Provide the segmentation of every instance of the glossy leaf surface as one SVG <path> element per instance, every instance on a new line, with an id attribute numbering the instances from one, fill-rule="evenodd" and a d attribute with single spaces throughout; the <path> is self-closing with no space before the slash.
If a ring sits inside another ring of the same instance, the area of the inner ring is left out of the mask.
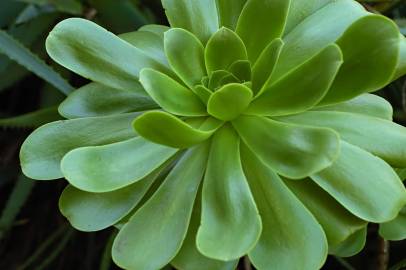
<path id="1" fill-rule="evenodd" d="M 333 130 L 322 128 L 316 128 L 294 125 L 277 122 L 268 118 L 255 116 L 241 116 L 232 122 L 242 139 L 246 144 L 262 161 L 273 169 L 278 173 L 289 178 L 299 179 L 305 177 L 323 169 L 331 165 L 338 155 L 339 147 L 338 135 Z"/>
<path id="2" fill-rule="evenodd" d="M 261 219 L 252 196 L 241 165 L 239 148 L 240 142 L 238 136 L 231 126 L 225 126 L 215 134 L 212 140 L 211 148 L 203 185 L 202 198 L 202 211 L 201 224 L 197 233 L 196 242 L 198 250 L 204 255 L 211 258 L 227 261 L 237 259 L 251 250 L 257 242 L 262 230 Z"/>
<path id="3" fill-rule="evenodd" d="M 198 189 L 203 176 L 207 160 L 208 147 L 204 144 L 188 151 L 177 164 L 156 192 L 136 213 L 130 220 L 120 231 L 114 242 L 113 249 L 113 258 L 116 263 L 123 268 L 153 270 L 162 268 L 172 260 L 180 249 L 186 235 L 189 224 L 193 206 Z"/>
<path id="4" fill-rule="evenodd" d="M 90 192 L 105 192 L 117 190 L 138 181 L 143 179 L 159 167 L 174 155 L 177 151 L 176 149 L 152 143 L 141 137 L 137 137 L 129 140 L 108 145 L 84 147 L 73 150 L 63 157 L 61 164 L 61 169 L 66 179 L 74 186 L 82 190 Z"/>

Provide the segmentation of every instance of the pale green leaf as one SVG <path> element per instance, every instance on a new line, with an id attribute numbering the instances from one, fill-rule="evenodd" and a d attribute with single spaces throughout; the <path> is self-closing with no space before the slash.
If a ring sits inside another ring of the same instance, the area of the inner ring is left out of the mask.
<path id="1" fill-rule="evenodd" d="M 206 122 L 208 126 L 207 130 L 200 130 L 189 125 L 183 121 L 170 114 L 159 111 L 152 111 L 145 113 L 134 121 L 133 126 L 138 133 L 145 138 L 153 142 L 177 148 L 187 148 L 191 146 L 202 142 L 208 139 L 219 127 L 223 123 L 213 118 L 208 118 Z"/>
<path id="2" fill-rule="evenodd" d="M 248 57 L 252 64 L 254 63 L 260 54 L 271 41 L 282 36 L 286 22 L 286 20 L 291 0 L 248 0 L 242 11 L 238 21 L 236 31 L 243 41 L 247 49 Z"/>
<path id="3" fill-rule="evenodd" d="M 337 245 L 331 246 L 329 248 L 329 253 L 337 256 L 344 257 L 350 257 L 355 255 L 361 251 L 364 247 L 366 242 L 367 233 L 367 229 L 366 227 L 362 229 L 361 229 L 354 233 L 341 243 Z"/>
<path id="4" fill-rule="evenodd" d="M 398 63 L 396 68 L 395 73 L 392 79 L 393 80 L 397 79 L 405 74 L 406 74 L 406 39 L 402 34 L 400 38 L 399 37 L 400 43 L 399 47 L 400 46 L 398 59 Z"/>
<path id="5" fill-rule="evenodd" d="M 323 264 L 327 256 L 327 240 L 322 228 L 317 221 L 305 207 L 284 184 L 277 174 L 264 164 L 246 146 L 242 146 L 242 160 L 245 172 L 252 191 L 262 219 L 263 230 L 259 241 L 253 250 L 249 252 L 249 257 L 254 265 L 259 269 L 267 269 L 271 264 L 274 269 L 297 269 L 298 264 L 303 269 L 319 269 Z"/>
<path id="6" fill-rule="evenodd" d="M 189 31 L 195 35 L 205 44 L 212 34 L 218 30 L 219 26 L 217 10 L 216 4 L 216 0 L 201 0 L 197 1 L 185 0 L 161 0 L 171 27 L 183 28 Z"/>
<path id="7" fill-rule="evenodd" d="M 246 113 L 248 114 L 272 116 L 281 115 L 286 115 L 298 113 L 305 111 L 315 106 L 327 93 L 343 61 L 340 49 L 337 45 L 333 44 L 328 46 L 314 57 L 290 72 L 275 82 L 269 85 L 264 85 L 257 98 L 253 100 Z"/>
<path id="8" fill-rule="evenodd" d="M 168 74 L 173 74 L 170 70 L 132 45 L 116 36 L 110 32 L 90 21 L 78 18 L 71 18 L 63 21 L 56 25 L 49 35 L 46 42 L 46 47 L 49 54 L 55 61 L 78 74 L 84 77 L 111 87 L 129 91 L 138 89 L 134 87 L 138 80 L 139 73 L 142 68 L 150 67 L 159 70 Z"/>
<path id="9" fill-rule="evenodd" d="M 143 69 L 140 74 L 140 81 L 147 93 L 165 110 L 173 114 L 185 116 L 202 116 L 207 115 L 206 108 L 199 98 L 194 92 L 164 74 L 152 69 Z"/>
<path id="10" fill-rule="evenodd" d="M 321 102 L 323 104 L 331 104 L 350 99 L 362 93 L 376 91 L 389 83 L 393 76 L 398 61 L 399 45 L 399 32 L 395 23 L 386 17 L 378 15 L 370 15 L 362 18 L 353 23 L 337 41 L 343 53 L 344 61 L 331 88 L 325 97 Z"/>
<path id="11" fill-rule="evenodd" d="M 196 195 L 206 167 L 208 148 L 207 144 L 203 144 L 187 151 L 152 197 L 132 216 L 130 220 L 120 231 L 113 245 L 113 260 L 121 267 L 127 269 L 133 269 L 154 270 L 162 268 L 174 258 L 180 249 L 183 242 L 186 236 Z"/>
<path id="12" fill-rule="evenodd" d="M 107 192 L 120 189 L 138 181 L 142 180 L 172 157 L 179 150 L 150 142 L 141 137 L 138 137 L 124 141 L 107 145 L 82 147 L 71 151 L 64 156 L 61 163 L 61 169 L 65 178 L 68 180 L 70 184 L 81 190 L 91 192 Z"/>
<path id="13" fill-rule="evenodd" d="M 198 84 L 205 75 L 206 77 L 206 69 L 204 59 L 204 48 L 201 42 L 192 33 L 180 28 L 173 28 L 165 33 L 164 41 L 165 51 L 167 57 L 171 67 L 189 88 L 191 88 Z"/>
<path id="14" fill-rule="evenodd" d="M 196 238 L 196 244 L 199 251 L 205 256 L 216 259 L 226 261 L 237 259 L 250 251 L 256 244 L 260 236 L 262 228 L 260 217 L 242 168 L 239 149 L 240 141 L 238 136 L 231 126 L 225 126 L 215 134 L 212 140 L 211 148 L 203 185 L 202 196 L 202 214 L 201 223 Z"/>
<path id="15" fill-rule="evenodd" d="M 217 70 L 227 70 L 231 64 L 238 60 L 247 60 L 247 52 L 244 44 L 240 37 L 236 33 L 229 29 L 222 27 L 209 40 L 205 49 L 205 58 L 206 68 L 209 75 L 213 72 Z"/>
<path id="16" fill-rule="evenodd" d="M 237 117 L 247 108 L 251 101 L 253 95 L 251 89 L 241 84 L 232 83 L 224 86 L 215 92 L 211 95 L 208 101 L 207 108 L 207 112 L 218 119 L 225 121 L 229 121 Z"/>
<path id="17" fill-rule="evenodd" d="M 153 33 L 160 37 L 163 41 L 164 37 L 164 33 L 170 29 L 168 26 L 155 24 L 147 24 L 149 25 L 145 25 L 139 28 L 138 31 L 144 31 Z"/>
<path id="18" fill-rule="evenodd" d="M 393 116 L 393 109 L 390 103 L 383 98 L 376 95 L 370 94 L 363 94 L 350 100 L 332 105 L 322 106 L 316 107 L 311 110 L 318 111 L 329 111 L 346 112 L 365 115 L 380 118 L 391 121 Z"/>
<path id="19" fill-rule="evenodd" d="M 333 129 L 340 134 L 341 139 L 350 143 L 356 145 L 381 158 L 393 166 L 401 168 L 406 167 L 406 129 L 398 124 L 382 119 L 359 114 L 333 111 L 309 111 L 301 114 L 277 118 L 282 121 L 291 123 L 321 127 L 327 127 Z"/>
<path id="20" fill-rule="evenodd" d="M 378 223 L 388 221 L 396 217 L 397 214 L 406 203 L 406 191 L 401 181 L 393 169 L 386 163 L 382 160 L 358 147 L 342 141 L 340 155 L 333 165 L 322 171 L 311 176 L 314 181 L 325 190 L 353 214 L 365 220 Z"/>
<path id="21" fill-rule="evenodd" d="M 60 167 L 60 162 L 63 156 L 68 152 L 78 147 L 107 144 L 122 141 L 136 136 L 131 126 L 132 120 L 140 114 L 138 113 L 130 113 L 116 116 L 100 117 L 58 121 L 47 124 L 34 131 L 26 140 L 23 144 L 20 151 L 20 160 L 22 168 L 24 174 L 30 178 L 40 180 L 49 180 L 63 177 Z"/>
<path id="22" fill-rule="evenodd" d="M 219 27 L 224 26 L 230 29 L 234 30 L 236 27 L 238 19 L 240 16 L 242 10 L 247 1 L 248 0 L 216 0 L 219 20 Z"/>
<path id="23" fill-rule="evenodd" d="M 0 119 L 0 127 L 9 128 L 35 128 L 53 121 L 59 120 L 63 117 L 59 116 L 59 115 L 56 107 L 48 107 L 50 108 L 41 109 L 36 111 L 21 115 L 13 117 Z"/>
<path id="24" fill-rule="evenodd" d="M 347 210 L 326 192 L 311 180 L 307 179 L 300 181 L 293 181 L 285 178 L 285 183 L 290 189 L 314 216 L 323 228 L 328 240 L 329 246 L 337 245 L 367 224 L 366 222 L 356 217 Z"/>
<path id="25" fill-rule="evenodd" d="M 338 155 L 339 149 L 339 140 L 338 135 L 333 130 L 324 128 L 317 128 L 288 124 L 272 120 L 268 118 L 256 116 L 241 116 L 232 122 L 242 139 L 251 150 L 266 164 L 278 173 L 289 178 L 298 179 L 308 176 L 321 170 L 331 165 Z"/>
<path id="26" fill-rule="evenodd" d="M 397 217 L 394 219 L 388 222 L 380 224 L 379 233 L 379 234 L 387 240 L 396 241 L 400 241 L 406 239 L 406 205 L 399 213 Z"/>
<path id="27" fill-rule="evenodd" d="M 60 105 L 58 109 L 59 113 L 65 117 L 70 119 L 77 118 L 102 116 L 113 115 L 135 111 L 141 111 L 160 108 L 150 97 L 145 94 L 138 94 L 143 92 L 141 84 L 133 86 L 140 88 L 140 91 L 128 91 L 116 89 L 97 83 L 90 83 L 80 88 L 69 95 Z"/>

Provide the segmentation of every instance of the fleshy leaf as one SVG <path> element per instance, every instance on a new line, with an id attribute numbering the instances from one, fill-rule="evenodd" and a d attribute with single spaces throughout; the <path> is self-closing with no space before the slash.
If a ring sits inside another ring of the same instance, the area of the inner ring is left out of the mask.
<path id="1" fill-rule="evenodd" d="M 391 104 L 383 98 L 376 95 L 370 94 L 363 94 L 359 96 L 348 101 L 332 105 L 322 106 L 313 108 L 314 111 L 329 111 L 346 112 L 360 114 L 380 118 L 387 120 L 392 121 L 393 114 L 393 110 Z"/>
<path id="2" fill-rule="evenodd" d="M 324 99 L 320 102 L 323 104 L 329 104 L 347 100 L 356 96 L 362 93 L 375 91 L 381 88 L 390 82 L 397 64 L 399 49 L 399 32 L 397 27 L 394 22 L 384 16 L 376 15 L 370 15 L 360 19 L 351 25 L 337 42 L 343 52 L 344 62 L 331 88 Z"/>
<path id="3" fill-rule="evenodd" d="M 147 93 L 165 110 L 176 115 L 189 116 L 202 116 L 207 115 L 206 108 L 199 98 L 189 89 L 174 80 L 166 75 L 152 69 L 143 69 L 140 74 L 140 81 Z"/>
<path id="4" fill-rule="evenodd" d="M 247 60 L 239 60 L 230 65 L 230 66 L 228 70 L 240 81 L 243 82 L 251 81 L 251 65 L 249 61 Z"/>
<path id="5" fill-rule="evenodd" d="M 405 37 L 402 35 L 401 34 L 400 41 L 399 58 L 395 73 L 392 79 L 393 80 L 397 79 L 405 74 L 406 74 L 406 37 Z"/>
<path id="6" fill-rule="evenodd" d="M 162 4 L 165 10 L 165 12 L 170 24 L 174 28 L 182 28 L 189 31 L 195 35 L 205 44 L 212 34 L 218 30 L 219 26 L 217 10 L 216 4 L 216 0 L 201 0 L 197 1 L 183 0 L 162 0 Z"/>
<path id="7" fill-rule="evenodd" d="M 168 66 L 168 62 L 165 55 L 163 39 L 162 41 L 161 37 L 154 33 L 145 31 L 136 31 L 132 32 L 126 33 L 119 35 L 120 38 L 126 41 L 140 50 L 145 54 L 151 58 L 155 60 L 165 66 Z"/>
<path id="8" fill-rule="evenodd" d="M 209 269 L 222 270 L 235 270 L 238 260 L 224 262 L 224 261 L 215 260 L 204 256 L 197 250 L 196 243 L 196 236 L 198 229 L 200 225 L 201 211 L 201 200 L 199 194 L 198 195 L 193 210 L 192 216 L 187 235 L 185 239 L 181 248 L 176 256 L 171 263 L 176 269 L 189 270 L 205 270 Z"/>
<path id="9" fill-rule="evenodd" d="M 213 138 L 203 185 L 202 196 L 202 214 L 201 223 L 196 238 L 196 244 L 199 251 L 204 255 L 210 258 L 226 261 L 237 259 L 247 253 L 254 247 L 260 236 L 262 228 L 260 217 L 242 168 L 239 149 L 240 141 L 238 136 L 231 126 L 225 126 L 215 134 Z"/>
<path id="10" fill-rule="evenodd" d="M 293 114 L 305 111 L 316 105 L 327 93 L 342 63 L 342 55 L 340 49 L 337 45 L 332 44 L 324 49 L 318 54 L 300 66 L 269 86 L 265 85 L 257 98 L 253 100 L 246 113 L 250 114 L 271 116 Z"/>
<path id="11" fill-rule="evenodd" d="M 341 139 L 358 146 L 378 156 L 390 164 L 396 167 L 406 167 L 406 133 L 403 127 L 390 121 L 385 120 L 378 118 L 366 116 L 359 114 L 341 112 L 319 111 L 321 112 L 312 111 L 301 114 L 277 118 L 282 121 L 297 124 L 331 128 L 340 134 Z"/>
<path id="12" fill-rule="evenodd" d="M 133 137 L 136 135 L 131 127 L 131 123 L 140 113 L 130 113 L 114 116 L 76 119 L 74 120 L 66 120 L 49 123 L 35 130 L 26 140 L 22 146 L 20 152 L 20 160 L 23 172 L 29 178 L 40 180 L 49 180 L 63 177 L 60 167 L 60 162 L 66 153 L 76 148 L 84 146 L 102 145 L 122 141 Z"/>
<path id="13" fill-rule="evenodd" d="M 238 21 L 236 31 L 243 41 L 247 49 L 248 56 L 251 63 L 254 63 L 263 50 L 273 39 L 281 37 L 284 29 L 291 0 L 248 0 L 242 11 Z"/>
<path id="14" fill-rule="evenodd" d="M 194 93 L 198 96 L 203 103 L 207 105 L 209 99 L 212 93 L 208 88 L 203 85 L 198 85 L 192 88 L 192 89 Z"/>
<path id="15" fill-rule="evenodd" d="M 138 89 L 133 87 L 137 82 L 139 73 L 142 68 L 149 67 L 171 74 L 173 73 L 164 66 L 148 56 L 140 50 L 99 26 L 93 22 L 78 18 L 71 18 L 63 21 L 56 25 L 49 35 L 46 41 L 46 47 L 49 54 L 55 61 L 67 68 L 84 77 L 111 87 L 129 91 Z"/>
<path id="16" fill-rule="evenodd" d="M 209 40 L 205 49 L 205 58 L 206 68 L 209 75 L 213 72 L 217 70 L 227 70 L 231 64 L 238 60 L 247 60 L 247 54 L 246 49 L 242 40 L 236 33 L 229 29 L 222 27 Z"/>
<path id="17" fill-rule="evenodd" d="M 191 88 L 198 84 L 205 75 L 206 77 L 206 71 L 204 59 L 204 48 L 201 42 L 192 33 L 180 28 L 173 28 L 165 33 L 164 43 L 165 45 L 165 52 L 171 67 L 189 88 Z"/>
<path id="18" fill-rule="evenodd" d="M 306 179 L 301 181 L 292 181 L 288 179 L 285 179 L 285 183 L 296 196 L 314 216 L 320 224 L 326 234 L 329 245 L 337 245 L 354 233 L 366 225 L 366 222 L 354 216 L 334 199 L 310 179 Z"/>
<path id="19" fill-rule="evenodd" d="M 350 257 L 355 255 L 361 251 L 364 247 L 366 242 L 367 233 L 367 229 L 366 227 L 354 233 L 341 243 L 337 245 L 329 247 L 329 253 L 341 257 Z"/>
<path id="20" fill-rule="evenodd" d="M 220 27 L 223 26 L 233 30 L 236 28 L 237 22 L 243 8 L 247 1 L 248 0 L 216 0 Z"/>
<path id="21" fill-rule="evenodd" d="M 343 0 L 339 1 L 334 1 L 326 5 L 305 19 L 283 38 L 285 45 L 282 51 L 276 68 L 272 77 L 276 80 L 283 76 L 288 72 L 315 55 L 331 43 L 335 42 L 354 21 L 363 16 L 369 14 L 360 4 L 352 0 Z"/>
<path id="22" fill-rule="evenodd" d="M 323 7 L 332 2 L 334 2 L 337 0 L 307 0 L 305 1 L 291 1 L 284 35 L 288 34 L 293 29 L 304 20 L 319 10 Z"/>
<path id="23" fill-rule="evenodd" d="M 303 178 L 319 171 L 331 165 L 338 155 L 339 149 L 339 140 L 338 135 L 332 130 L 324 128 L 315 128 L 288 124 L 275 121 L 268 118 L 256 116 L 241 116 L 232 122 L 242 139 L 253 152 L 266 164 L 278 173 L 289 178 L 298 179 Z"/>
<path id="24" fill-rule="evenodd" d="M 398 241 L 406 239 L 406 206 L 401 210 L 396 218 L 388 222 L 380 224 L 379 233 L 379 234 L 387 240 L 396 241 Z"/>
<path id="25" fill-rule="evenodd" d="M 215 70 L 217 71 L 213 71 L 210 75 L 208 83 L 208 86 L 207 86 L 210 90 L 215 91 L 222 86 L 222 80 L 230 76 L 233 76 L 231 72 L 224 70 Z M 235 77 L 236 81 L 238 81 L 237 77 L 236 79 Z"/>
<path id="26" fill-rule="evenodd" d="M 69 119 L 77 118 L 90 117 L 113 115 L 134 111 L 142 111 L 151 109 L 155 109 L 159 107 L 152 99 L 145 94 L 138 94 L 143 92 L 142 86 L 139 84 L 134 84 L 134 88 L 137 87 L 141 89 L 138 91 L 128 91 L 116 89 L 97 83 L 90 83 L 78 89 L 68 96 L 60 105 L 58 110 L 60 114 Z"/>
<path id="27" fill-rule="evenodd" d="M 208 113 L 213 116 L 221 120 L 225 121 L 229 121 L 239 116 L 248 106 L 251 101 L 253 95 L 251 89 L 241 84 L 232 83 L 224 86 L 215 92 L 211 95 L 208 101 L 207 108 Z"/>
<path id="28" fill-rule="evenodd" d="M 206 167 L 208 148 L 206 143 L 188 151 L 180 160 L 153 196 L 139 209 L 125 226 L 120 231 L 113 245 L 113 260 L 121 267 L 127 269 L 135 269 L 154 270 L 162 268 L 174 258 L 180 249 L 186 235 L 189 224 L 196 195 Z"/>
<path id="29" fill-rule="evenodd" d="M 253 67 L 252 74 L 252 89 L 255 94 L 259 92 L 262 87 L 270 82 L 271 76 L 274 69 L 277 63 L 280 54 L 284 44 L 282 40 L 278 38 L 274 40 L 265 48 L 261 54 Z"/>
<path id="30" fill-rule="evenodd" d="M 181 120 L 170 114 L 159 111 L 153 111 L 144 113 L 133 122 L 134 129 L 143 137 L 153 142 L 177 148 L 187 148 L 191 146 L 202 142 L 208 139 L 216 130 L 221 124 L 221 122 L 212 118 L 208 118 L 207 123 L 210 125 L 207 130 L 201 130 L 194 128 Z"/>
<path id="31" fill-rule="evenodd" d="M 319 269 L 323 264 L 327 256 L 327 240 L 321 227 L 313 216 L 285 185 L 275 172 L 263 163 L 244 145 L 242 148 L 242 157 L 244 169 L 262 219 L 263 230 L 259 241 L 253 250 L 249 252 L 249 257 L 254 265 L 259 269 L 267 269 L 271 264 L 273 269 L 295 269 L 299 264 L 302 269 Z"/>
<path id="32" fill-rule="evenodd" d="M 149 32 L 156 34 L 158 36 L 163 40 L 164 38 L 164 33 L 170 29 L 168 26 L 155 24 L 147 24 L 149 25 L 145 25 L 139 28 L 138 31 L 142 31 Z"/>
<path id="33" fill-rule="evenodd" d="M 66 179 L 74 186 L 84 191 L 93 192 L 107 192 L 117 190 L 143 179 L 172 157 L 179 150 L 161 145 L 158 145 L 148 141 L 141 137 L 138 137 L 125 141 L 108 145 L 84 147 L 73 150 L 64 156 L 61 163 L 61 169 Z"/>
<path id="34" fill-rule="evenodd" d="M 353 214 L 365 220 L 378 223 L 388 221 L 395 218 L 397 214 L 406 203 L 406 191 L 402 183 L 396 173 L 387 163 L 373 155 L 357 147 L 342 141 L 340 155 L 333 165 L 322 171 L 311 176 L 314 181 L 325 190 Z"/>
<path id="35" fill-rule="evenodd" d="M 141 200 L 159 174 L 167 164 L 165 164 L 142 180 L 124 188 L 115 191 L 104 193 L 91 193 L 80 190 L 70 185 L 65 188 L 59 200 L 59 208 L 63 215 L 68 219 L 72 226 L 81 231 L 99 231 L 115 224 L 132 211 Z"/>

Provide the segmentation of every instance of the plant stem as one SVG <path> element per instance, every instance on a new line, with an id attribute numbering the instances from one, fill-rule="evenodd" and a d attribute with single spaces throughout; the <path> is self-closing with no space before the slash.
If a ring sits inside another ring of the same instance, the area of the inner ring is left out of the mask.
<path id="1" fill-rule="evenodd" d="M 378 249 L 377 266 L 377 270 L 386 270 L 388 269 L 389 253 L 389 241 L 386 240 L 381 237 L 379 237 L 378 242 Z"/>

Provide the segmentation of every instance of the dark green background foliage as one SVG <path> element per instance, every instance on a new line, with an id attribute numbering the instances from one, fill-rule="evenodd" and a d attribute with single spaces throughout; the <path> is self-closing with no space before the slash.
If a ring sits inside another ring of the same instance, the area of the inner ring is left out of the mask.
<path id="1" fill-rule="evenodd" d="M 147 23 L 167 24 L 161 5 L 160 0 L 0 0 L 0 120 L 0 150 L 0 269 L 58 269 L 99 269 L 103 270 L 115 268 L 111 263 L 110 250 L 112 231 L 108 230 L 96 233 L 82 233 L 73 230 L 58 211 L 58 197 L 66 184 L 63 180 L 52 184 L 31 181 L 23 176 L 20 171 L 18 155 L 20 145 L 31 130 L 45 123 L 60 119 L 55 108 L 63 99 L 66 93 L 86 83 L 83 79 L 58 66 L 49 59 L 45 52 L 45 39 L 48 33 L 57 22 L 69 17 L 81 17 L 92 20 L 116 34 L 132 31 Z M 353 258 L 342 259 L 330 257 L 323 269 L 406 269 L 406 241 L 388 243 L 378 236 L 377 225 L 371 224 L 368 230 L 367 244 L 363 252 Z M 398 24 L 403 34 L 406 34 L 406 3 L 402 0 L 371 0 L 362 2 L 369 9 L 393 18 Z M 395 109 L 395 121 L 406 126 L 406 78 L 401 78 L 378 93 L 391 102 Z M 240 261 L 239 269 L 252 269 L 247 260 Z"/>

